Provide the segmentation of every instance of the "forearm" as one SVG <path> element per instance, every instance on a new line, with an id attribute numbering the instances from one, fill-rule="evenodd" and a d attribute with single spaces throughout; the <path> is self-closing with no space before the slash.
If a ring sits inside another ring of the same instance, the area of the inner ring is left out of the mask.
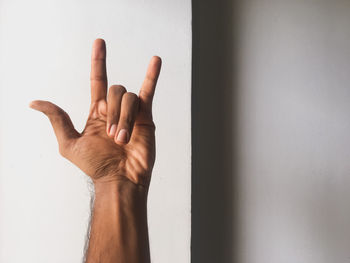
<path id="1" fill-rule="evenodd" d="M 86 263 L 149 263 L 150 261 L 147 219 L 147 189 L 141 186 L 138 186 L 129 181 L 119 181 L 95 183 L 95 198 L 93 211 L 89 245 L 87 253 L 87 259 Z"/>

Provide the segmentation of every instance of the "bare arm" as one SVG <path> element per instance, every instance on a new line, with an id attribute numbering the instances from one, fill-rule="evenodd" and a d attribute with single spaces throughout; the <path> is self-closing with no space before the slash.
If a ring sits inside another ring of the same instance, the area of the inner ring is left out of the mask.
<path id="1" fill-rule="evenodd" d="M 141 262 L 150 263 L 147 221 L 147 209 L 146 205 L 147 199 L 147 193 L 145 188 L 137 186 L 129 182 L 114 182 L 116 183 L 99 184 L 95 185 L 95 201 L 92 221 L 90 241 L 87 256 L 87 263 L 102 262 L 122 262 L 126 263 Z"/>
<path id="2" fill-rule="evenodd" d="M 47 115 L 52 125 L 57 138 L 61 155 L 76 165 L 93 180 L 95 188 L 95 197 L 89 243 L 86 262 L 91 263 L 150 263 L 147 222 L 147 195 L 155 158 L 155 127 L 152 116 L 152 101 L 161 66 L 161 61 L 159 57 L 153 57 L 150 62 L 145 79 L 138 95 L 127 91 L 123 86 L 115 85 L 110 87 L 107 95 L 106 52 L 105 42 L 101 39 L 96 39 L 93 46 L 91 72 L 91 103 L 89 115 L 85 128 L 81 133 L 76 131 L 67 113 L 51 102 L 38 100 L 31 102 L 30 107 L 40 111 Z"/>

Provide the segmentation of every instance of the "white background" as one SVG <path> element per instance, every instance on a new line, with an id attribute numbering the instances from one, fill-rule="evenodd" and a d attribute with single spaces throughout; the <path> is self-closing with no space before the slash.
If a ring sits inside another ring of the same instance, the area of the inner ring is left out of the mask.
<path id="1" fill-rule="evenodd" d="M 0 0 L 0 189 L 0 262 L 12 263 L 33 262 L 80 262 L 83 255 L 84 242 L 90 211 L 89 207 L 90 195 L 85 175 L 68 161 L 59 155 L 54 134 L 47 118 L 39 112 L 35 112 L 28 107 L 30 101 L 36 99 L 52 100 L 69 113 L 76 128 L 81 131 L 84 127 L 88 112 L 90 97 L 89 79 L 91 46 L 94 39 L 99 37 L 106 39 L 107 47 L 109 84 L 122 84 L 129 90 L 137 93 L 142 82 L 151 55 L 160 55 L 164 62 L 154 101 L 154 119 L 156 124 L 157 156 L 149 196 L 149 221 L 152 261 L 157 262 L 190 262 L 190 145 L 191 41 L 191 4 L 188 0 L 172 1 L 151 0 L 143 1 L 104 1 L 32 0 Z"/>
<path id="2" fill-rule="evenodd" d="M 136 93 L 142 80 L 149 59 L 154 53 L 163 57 L 163 68 L 154 103 L 157 128 L 157 160 L 150 192 L 149 205 L 151 244 L 153 262 L 189 262 L 190 198 L 190 1 L 183 1 L 62 1 L 27 1 L 1 0 L 0 12 L 0 124 L 0 262 L 77 262 L 81 259 L 89 211 L 89 193 L 86 180 L 80 171 L 58 155 L 56 142 L 48 120 L 39 113 L 31 111 L 26 105 L 33 99 L 51 99 L 69 112 L 77 128 L 82 129 L 87 115 L 89 96 L 90 49 L 94 37 L 106 38 L 108 51 L 108 70 L 110 83 L 120 83 Z M 249 0 L 238 3 L 240 18 L 238 42 L 234 53 L 239 55 L 235 63 L 239 66 L 238 82 L 239 112 L 238 128 L 239 132 L 240 171 L 238 184 L 239 194 L 239 259 L 245 263 L 310 263 L 349 262 L 350 226 L 350 135 L 350 63 L 350 2 L 343 0 L 325 0 L 287 1 Z"/>
<path id="3" fill-rule="evenodd" d="M 238 213 L 241 217 L 239 229 L 240 258 L 239 262 L 250 263 L 350 263 L 350 86 L 350 1 L 334 0 L 277 1 L 263 0 L 249 0 L 239 3 L 240 29 L 236 53 L 239 57 L 237 62 L 239 66 L 239 123 L 234 127 L 239 127 L 240 137 L 240 179 L 239 186 L 240 192 Z"/>

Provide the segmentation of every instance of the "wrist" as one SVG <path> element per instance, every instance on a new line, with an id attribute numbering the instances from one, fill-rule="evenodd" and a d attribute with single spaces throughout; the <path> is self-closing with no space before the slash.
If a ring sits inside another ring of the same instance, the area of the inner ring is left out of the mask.
<path id="1" fill-rule="evenodd" d="M 121 177 L 109 178 L 111 179 L 104 178 L 101 180 L 93 180 L 95 191 L 95 199 L 103 199 L 108 202 L 113 201 L 124 201 L 128 203 L 133 202 L 141 202 L 147 200 L 148 192 L 148 187 L 142 185 L 136 184 L 127 179 L 126 177 L 120 176 Z"/>

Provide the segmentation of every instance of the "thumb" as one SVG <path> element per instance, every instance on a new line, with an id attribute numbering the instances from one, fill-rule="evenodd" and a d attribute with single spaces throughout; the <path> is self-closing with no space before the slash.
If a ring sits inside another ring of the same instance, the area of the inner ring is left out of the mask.
<path id="1" fill-rule="evenodd" d="M 29 106 L 33 109 L 40 111 L 46 115 L 49 119 L 54 130 L 60 148 L 60 152 L 63 156 L 63 151 L 66 149 L 67 145 L 71 143 L 74 139 L 78 138 L 80 135 L 75 129 L 68 114 L 62 109 L 56 105 L 48 101 L 37 100 L 30 102 Z"/>

